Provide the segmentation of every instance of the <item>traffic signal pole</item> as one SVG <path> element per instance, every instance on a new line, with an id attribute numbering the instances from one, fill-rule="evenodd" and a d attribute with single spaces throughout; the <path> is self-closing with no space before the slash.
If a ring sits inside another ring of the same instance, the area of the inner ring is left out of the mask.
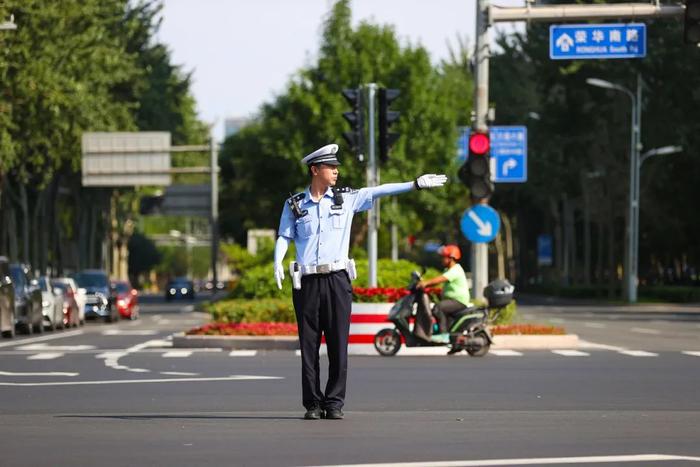
<path id="1" fill-rule="evenodd" d="M 372 187 L 377 186 L 378 181 L 377 164 L 375 149 L 375 103 L 376 83 L 370 83 L 367 85 L 368 93 L 368 155 L 367 178 L 367 186 Z M 368 259 L 369 287 L 377 287 L 377 234 L 379 205 L 379 201 L 375 201 L 373 207 L 368 214 Z"/>
<path id="2" fill-rule="evenodd" d="M 488 131 L 488 96 L 490 45 L 489 22 L 488 18 L 489 6 L 489 0 L 477 0 L 476 5 L 476 26 L 477 30 L 475 58 L 476 62 L 476 82 L 474 100 L 475 117 L 474 124 L 474 130 L 484 132 Z M 472 243 L 471 252 L 471 263 L 473 298 L 483 300 L 483 291 L 488 282 L 488 243 Z"/>

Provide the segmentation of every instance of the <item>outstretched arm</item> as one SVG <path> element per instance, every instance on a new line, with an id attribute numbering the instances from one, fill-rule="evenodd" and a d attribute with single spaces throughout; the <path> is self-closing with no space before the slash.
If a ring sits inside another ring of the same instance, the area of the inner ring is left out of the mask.
<path id="1" fill-rule="evenodd" d="M 385 196 L 399 194 L 407 192 L 413 189 L 423 189 L 440 187 L 446 183 L 447 179 L 445 175 L 427 174 L 419 177 L 411 182 L 383 184 L 375 187 L 369 187 L 360 189 L 355 200 L 354 211 L 363 211 L 371 208 L 374 199 Z"/>

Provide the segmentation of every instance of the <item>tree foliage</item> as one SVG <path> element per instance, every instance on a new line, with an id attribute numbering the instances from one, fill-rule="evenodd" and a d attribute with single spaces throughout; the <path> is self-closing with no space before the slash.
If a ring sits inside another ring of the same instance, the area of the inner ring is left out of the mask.
<path id="1" fill-rule="evenodd" d="M 341 162 L 341 186 L 365 187 L 366 163 L 355 158 L 339 136 L 348 129 L 341 114 L 349 108 L 341 93 L 344 88 L 354 88 L 367 83 L 376 83 L 378 87 L 397 88 L 402 93 L 392 106 L 402 114 L 394 128 L 403 135 L 392 150 L 390 161 L 381 167 L 381 182 L 408 181 L 425 172 L 457 174 L 454 166 L 456 129 L 458 124 L 467 124 L 472 94 L 471 77 L 457 66 L 432 64 L 426 50 L 419 45 L 402 45 L 392 27 L 364 22 L 353 29 L 349 1 L 339 1 L 333 7 L 324 25 L 316 61 L 299 71 L 275 100 L 263 106 L 254 122 L 226 141 L 221 156 L 223 182 L 222 229 L 242 240 L 248 228 L 276 228 L 284 199 L 291 193 L 303 189 L 308 182 L 306 170 L 299 162 L 304 155 L 330 142 L 339 142 Z M 395 208 L 388 202 L 382 203 L 382 222 L 396 222 L 403 234 L 438 235 L 455 239 L 457 235 L 455 215 L 466 207 L 464 189 L 453 184 L 446 190 L 438 190 L 403 196 Z M 361 231 L 355 241 L 362 238 Z"/>

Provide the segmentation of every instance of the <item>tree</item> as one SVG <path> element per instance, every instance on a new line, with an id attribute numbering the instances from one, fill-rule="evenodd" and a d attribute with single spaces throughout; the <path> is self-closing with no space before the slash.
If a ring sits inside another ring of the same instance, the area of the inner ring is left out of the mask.
<path id="1" fill-rule="evenodd" d="M 341 185 L 358 187 L 365 186 L 365 163 L 355 160 L 340 137 L 347 123 L 341 117 L 347 106 L 340 90 L 372 82 L 385 87 L 401 89 L 401 95 L 392 106 L 402 113 L 394 128 L 403 135 L 393 148 L 389 162 L 381 168 L 381 182 L 411 180 L 422 173 L 449 171 L 456 178 L 455 154 L 456 126 L 467 123 L 471 101 L 471 77 L 463 71 L 448 65 L 433 66 L 426 50 L 420 46 L 401 46 L 393 27 L 364 23 L 352 28 L 349 2 L 344 0 L 334 5 L 325 23 L 316 63 L 300 70 L 275 100 L 263 106 L 254 122 L 226 140 L 221 156 L 222 176 L 222 229 L 242 241 L 248 228 L 276 228 L 283 200 L 292 192 L 300 191 L 308 181 L 306 172 L 299 162 L 303 155 L 332 141 L 340 141 Z M 401 233 L 453 238 L 458 235 L 458 216 L 466 206 L 466 192 L 457 182 L 445 190 L 436 190 L 403 197 L 398 207 L 391 207 L 391 203 L 382 203 L 382 220 L 398 223 Z M 363 239 L 364 226 L 357 221 L 353 244 Z"/>

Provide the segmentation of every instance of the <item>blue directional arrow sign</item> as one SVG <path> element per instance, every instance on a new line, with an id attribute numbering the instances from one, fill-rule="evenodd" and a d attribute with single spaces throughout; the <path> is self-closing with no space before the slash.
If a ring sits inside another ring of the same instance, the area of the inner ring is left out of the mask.
<path id="1" fill-rule="evenodd" d="M 628 24 L 589 24 L 567 25 L 550 25 L 550 59 L 600 59 L 645 57 L 646 53 L 646 25 L 642 23 L 632 23 Z"/>
<path id="2" fill-rule="evenodd" d="M 496 236 L 500 227 L 500 218 L 498 214 L 494 209 L 487 205 L 475 205 L 465 211 L 460 223 L 461 229 L 466 238 L 474 243 L 486 243 L 492 241 Z"/>
<path id="3" fill-rule="evenodd" d="M 492 126 L 489 131 L 490 135 L 492 170 L 492 175 L 494 182 L 518 183 L 527 181 L 527 128 L 523 126 Z"/>

